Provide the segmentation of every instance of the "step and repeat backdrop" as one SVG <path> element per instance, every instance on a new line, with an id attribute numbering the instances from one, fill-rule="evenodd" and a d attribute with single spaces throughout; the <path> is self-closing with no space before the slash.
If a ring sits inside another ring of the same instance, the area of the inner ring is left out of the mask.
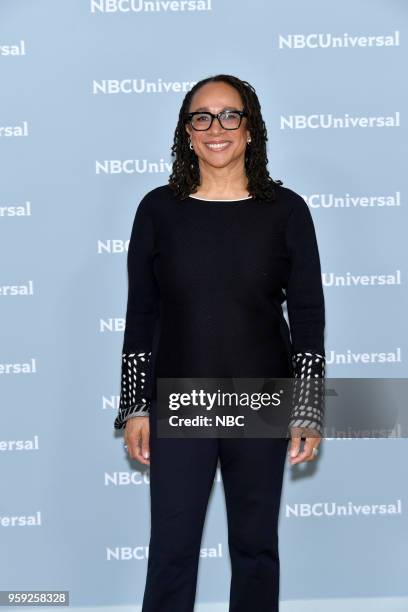
<path id="1" fill-rule="evenodd" d="M 122 433 L 112 429 L 119 402 L 120 366 L 127 292 L 126 259 L 131 224 L 143 194 L 168 180 L 172 161 L 170 149 L 183 96 L 198 80 L 217 73 L 232 74 L 249 81 L 257 90 L 268 131 L 269 173 L 306 198 L 314 220 L 319 243 L 327 313 L 327 376 L 335 378 L 407 378 L 407 132 L 404 113 L 407 104 L 406 57 L 408 4 L 401 0 L 322 1 L 278 0 L 0 0 L 0 58 L 1 82 L 0 131 L 0 309 L 0 470 L 0 590 L 68 590 L 72 608 L 140 610 L 149 552 L 149 468 L 128 459 Z M 279 530 L 282 610 L 352 610 L 408 610 L 406 439 L 326 439 L 315 462 L 285 470 Z M 217 470 L 202 541 L 196 609 L 217 612 L 228 609 L 230 571 L 223 483 Z"/>

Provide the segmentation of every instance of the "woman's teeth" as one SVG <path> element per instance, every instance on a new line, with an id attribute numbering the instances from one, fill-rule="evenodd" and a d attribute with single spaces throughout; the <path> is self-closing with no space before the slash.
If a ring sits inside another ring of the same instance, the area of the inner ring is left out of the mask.
<path id="1" fill-rule="evenodd" d="M 224 142 L 226 143 L 220 143 L 214 144 L 210 143 L 206 143 L 206 146 L 213 150 L 221 150 L 225 148 L 231 143 L 227 142 Z"/>

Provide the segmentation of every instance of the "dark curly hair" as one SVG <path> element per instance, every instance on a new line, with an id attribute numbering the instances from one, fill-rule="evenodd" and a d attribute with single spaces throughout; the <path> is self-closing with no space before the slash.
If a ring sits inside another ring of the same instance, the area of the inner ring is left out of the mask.
<path id="1" fill-rule="evenodd" d="M 200 182 L 200 176 L 198 158 L 194 151 L 189 147 L 188 134 L 185 128 L 193 95 L 204 85 L 211 82 L 224 82 L 234 87 L 240 94 L 244 107 L 247 112 L 247 125 L 251 135 L 251 143 L 247 148 L 245 159 L 245 168 L 248 179 L 248 190 L 250 195 L 260 200 L 271 201 L 276 200 L 276 190 L 284 183 L 280 180 L 275 181 L 270 176 L 267 168 L 268 160 L 266 152 L 267 132 L 265 124 L 262 117 L 260 104 L 255 90 L 249 83 L 231 75 L 219 74 L 204 79 L 198 82 L 189 90 L 184 99 L 179 114 L 179 118 L 174 137 L 174 142 L 171 148 L 171 156 L 175 157 L 168 183 L 178 198 L 182 200 L 188 197 L 191 193 L 195 193 Z"/>

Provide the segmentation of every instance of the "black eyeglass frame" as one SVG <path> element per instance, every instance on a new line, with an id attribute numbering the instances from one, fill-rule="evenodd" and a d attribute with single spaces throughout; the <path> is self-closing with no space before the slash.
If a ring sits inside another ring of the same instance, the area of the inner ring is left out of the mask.
<path id="1" fill-rule="evenodd" d="M 211 128 L 214 119 L 218 119 L 220 125 L 223 129 L 230 130 L 235 130 L 240 128 L 242 122 L 242 118 L 248 116 L 247 112 L 243 110 L 235 110 L 229 109 L 227 110 L 223 110 L 216 114 L 214 114 L 208 111 L 196 111 L 188 113 L 188 118 L 190 126 L 196 131 L 206 131 Z M 227 128 L 223 126 L 220 119 L 220 115 L 228 112 L 240 115 L 240 122 L 236 128 Z M 192 121 L 193 116 L 198 115 L 203 115 L 201 114 L 211 115 L 211 120 L 210 124 L 207 128 L 203 129 L 198 129 L 193 126 Z"/>

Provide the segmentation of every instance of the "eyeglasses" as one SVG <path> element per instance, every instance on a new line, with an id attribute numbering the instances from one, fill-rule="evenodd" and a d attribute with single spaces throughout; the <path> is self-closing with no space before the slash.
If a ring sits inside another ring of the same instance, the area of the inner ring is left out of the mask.
<path id="1" fill-rule="evenodd" d="M 215 114 L 208 112 L 203 112 L 199 111 L 191 112 L 187 115 L 192 128 L 198 131 L 204 131 L 210 129 L 214 119 L 217 118 L 222 128 L 228 130 L 235 130 L 239 128 L 243 117 L 247 117 L 247 112 L 238 110 L 228 110 Z"/>

